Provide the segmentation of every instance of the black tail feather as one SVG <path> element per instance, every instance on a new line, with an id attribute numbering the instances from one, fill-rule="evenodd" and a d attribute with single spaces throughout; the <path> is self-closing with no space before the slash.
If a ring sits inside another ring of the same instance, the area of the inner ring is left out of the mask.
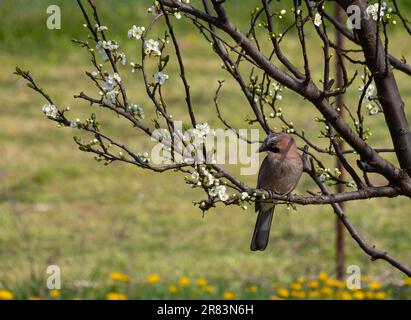
<path id="1" fill-rule="evenodd" d="M 265 250 L 268 244 L 271 226 L 274 210 L 274 206 L 264 211 L 260 206 L 259 210 L 258 215 L 254 231 L 250 248 L 253 252 L 258 250 L 262 251 Z"/>

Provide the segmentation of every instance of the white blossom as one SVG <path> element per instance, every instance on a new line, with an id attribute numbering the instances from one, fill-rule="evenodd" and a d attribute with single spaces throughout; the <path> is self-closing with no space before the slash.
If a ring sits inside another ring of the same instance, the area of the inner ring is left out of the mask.
<path id="1" fill-rule="evenodd" d="M 245 199 L 249 198 L 249 196 L 247 192 L 242 192 L 241 195 L 241 200 L 247 200 Z"/>
<path id="2" fill-rule="evenodd" d="M 109 102 L 113 104 L 116 103 L 116 98 L 119 93 L 116 89 L 119 83 L 121 83 L 121 79 L 119 75 L 116 73 L 112 73 L 114 74 L 110 74 L 108 78 L 105 82 L 103 86 L 103 92 L 99 93 L 105 96 Z"/>
<path id="3" fill-rule="evenodd" d="M 138 104 L 133 104 L 129 107 L 130 109 L 130 110 L 140 118 L 143 119 L 145 118 L 145 114 L 143 108 Z"/>
<path id="4" fill-rule="evenodd" d="M 108 27 L 106 26 L 100 26 L 97 24 L 96 23 L 95 28 L 100 32 L 109 30 L 108 29 Z"/>
<path id="5" fill-rule="evenodd" d="M 375 115 L 379 113 L 379 107 L 372 102 L 372 98 L 376 89 L 373 83 L 369 84 L 366 90 L 364 85 L 363 85 L 359 87 L 359 91 L 361 91 L 361 95 L 363 95 L 364 93 L 364 100 L 366 103 L 366 108 L 368 111 L 370 115 Z M 365 93 L 364 92 L 365 89 Z"/>
<path id="6" fill-rule="evenodd" d="M 55 105 L 47 104 L 45 105 L 43 105 L 42 110 L 44 114 L 48 117 L 55 119 L 56 119 L 58 114 L 58 110 L 56 106 Z"/>
<path id="7" fill-rule="evenodd" d="M 119 56 L 122 65 L 125 66 L 127 62 L 126 56 L 124 52 L 120 52 L 119 54 L 118 52 L 118 58 Z"/>
<path id="8" fill-rule="evenodd" d="M 113 84 L 115 80 L 117 83 L 121 83 L 122 79 L 121 81 L 121 78 L 118 73 L 114 73 L 109 75 L 109 79 L 108 81 L 112 82 Z"/>
<path id="9" fill-rule="evenodd" d="M 374 105 L 370 103 L 366 105 L 366 107 L 369 113 L 370 116 L 375 115 L 379 113 L 379 109 L 377 105 Z"/>
<path id="10" fill-rule="evenodd" d="M 206 186 L 211 186 L 215 184 L 216 180 L 215 178 L 211 173 L 207 172 L 205 175 L 204 182 Z"/>
<path id="11" fill-rule="evenodd" d="M 107 92 L 106 91 L 105 95 L 109 102 L 113 104 L 115 104 L 116 100 L 116 98 L 119 92 L 116 90 L 111 90 Z"/>
<path id="12" fill-rule="evenodd" d="M 212 197 L 217 197 L 222 201 L 224 202 L 228 200 L 229 199 L 229 195 L 226 192 L 226 187 L 224 186 L 219 186 L 221 185 L 211 188 L 208 193 Z"/>
<path id="13" fill-rule="evenodd" d="M 175 12 L 174 14 L 175 18 L 179 20 L 180 18 L 181 20 L 182 14 L 181 16 L 181 12 Z"/>
<path id="14" fill-rule="evenodd" d="M 322 16 L 317 12 L 314 19 L 314 23 L 318 28 L 322 23 Z"/>
<path id="15" fill-rule="evenodd" d="M 274 90 L 279 91 L 281 88 L 281 84 L 277 82 L 274 82 L 273 84 Z"/>
<path id="16" fill-rule="evenodd" d="M 70 127 L 73 128 L 78 128 L 80 123 L 81 123 L 80 119 L 77 118 L 75 121 L 70 122 Z"/>
<path id="17" fill-rule="evenodd" d="M 161 71 L 157 72 L 153 75 L 155 82 L 156 83 L 160 85 L 164 85 L 167 79 L 168 81 L 169 77 L 169 76 Z"/>
<path id="18" fill-rule="evenodd" d="M 150 162 L 149 154 L 146 152 L 142 153 L 138 153 L 137 156 L 142 162 L 146 163 Z"/>
<path id="19" fill-rule="evenodd" d="M 191 179 L 196 183 L 199 181 L 199 177 L 200 177 L 199 173 L 197 171 L 193 171 L 191 175 Z"/>
<path id="20" fill-rule="evenodd" d="M 329 180 L 330 176 L 328 173 L 323 173 L 319 176 L 319 180 L 322 182 L 326 182 L 325 181 Z"/>
<path id="21" fill-rule="evenodd" d="M 370 84 L 367 89 L 366 92 L 366 94 L 365 95 L 368 100 L 373 96 L 375 90 L 375 86 L 372 84 Z"/>
<path id="22" fill-rule="evenodd" d="M 161 55 L 161 53 L 159 48 L 160 42 L 153 39 L 149 39 L 149 40 L 145 42 L 145 53 L 148 54 L 154 53 L 156 55 Z"/>
<path id="23" fill-rule="evenodd" d="M 339 177 L 341 175 L 341 171 L 337 168 L 334 168 L 334 173 L 336 177 Z"/>
<path id="24" fill-rule="evenodd" d="M 139 69 L 139 65 L 133 62 L 130 63 L 131 68 L 131 72 L 134 73 L 138 71 Z"/>
<path id="25" fill-rule="evenodd" d="M 375 86 L 373 84 L 369 84 L 364 95 L 364 99 L 367 101 L 369 101 L 372 97 L 374 94 L 375 90 Z M 360 90 L 362 95 L 365 88 L 365 87 L 363 84 L 359 89 L 359 92 Z"/>
<path id="26" fill-rule="evenodd" d="M 386 2 L 383 2 L 381 6 L 381 9 L 379 4 L 377 1 L 377 3 L 369 5 L 366 10 L 367 15 L 373 19 L 375 21 L 379 20 L 378 12 L 379 13 L 380 11 L 380 18 L 384 17 L 384 16 L 387 11 L 387 6 Z M 393 10 L 388 9 L 388 12 L 390 12 Z"/>
<path id="27" fill-rule="evenodd" d="M 154 17 L 158 15 L 159 15 L 159 10 L 158 10 L 156 5 L 152 5 L 151 7 L 147 9 L 147 12 L 152 14 L 153 17 L 154 15 Z M 157 5 L 157 0 L 156 3 Z"/>
<path id="28" fill-rule="evenodd" d="M 97 43 L 97 47 L 98 46 L 104 49 L 111 51 L 117 50 L 119 47 L 119 45 L 113 40 L 104 41 L 106 40 L 101 40 Z"/>
<path id="29" fill-rule="evenodd" d="M 106 96 L 109 102 L 114 103 L 115 103 L 118 92 L 116 88 L 121 81 L 122 81 L 121 78 L 118 73 L 114 73 L 109 75 L 107 79 L 103 85 L 103 91 L 101 94 Z"/>
<path id="30" fill-rule="evenodd" d="M 220 200 L 224 202 L 228 200 L 229 199 L 229 195 L 226 193 L 222 194 L 219 194 L 219 196 Z"/>
<path id="31" fill-rule="evenodd" d="M 114 41 L 110 40 L 106 41 L 105 40 L 101 40 L 97 43 L 96 48 L 96 49 L 99 53 L 101 57 L 104 62 L 108 61 L 108 56 L 105 50 L 114 51 L 118 49 L 119 47 L 119 45 Z"/>
<path id="32" fill-rule="evenodd" d="M 133 25 L 131 29 L 128 32 L 128 38 L 134 38 L 138 40 L 141 39 L 145 31 L 145 27 L 141 26 L 139 26 Z"/>
<path id="33" fill-rule="evenodd" d="M 211 130 L 207 122 L 202 124 L 196 124 L 196 125 L 192 132 L 193 132 L 194 137 L 199 139 L 201 140 L 205 140 L 206 137 L 210 134 L 214 134 L 214 131 Z"/>

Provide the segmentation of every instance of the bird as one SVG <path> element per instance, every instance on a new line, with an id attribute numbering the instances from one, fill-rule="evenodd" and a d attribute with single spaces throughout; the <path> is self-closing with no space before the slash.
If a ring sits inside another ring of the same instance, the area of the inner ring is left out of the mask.
<path id="1" fill-rule="evenodd" d="M 293 137 L 285 133 L 269 133 L 257 151 L 259 153 L 268 152 L 260 167 L 258 175 L 257 189 L 264 189 L 271 193 L 275 193 L 281 195 L 288 195 L 294 190 L 300 179 L 303 172 L 303 163 L 302 158 L 298 151 L 297 145 Z M 275 207 L 274 203 L 268 203 L 256 200 L 255 205 L 255 210 L 258 214 L 250 248 L 253 251 L 261 251 L 265 250 L 268 244 L 270 231 Z"/>

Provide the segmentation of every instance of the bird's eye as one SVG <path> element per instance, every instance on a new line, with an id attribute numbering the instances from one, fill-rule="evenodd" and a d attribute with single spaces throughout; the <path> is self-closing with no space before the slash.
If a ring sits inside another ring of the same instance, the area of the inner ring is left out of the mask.
<path id="1" fill-rule="evenodd" d="M 271 141 L 268 143 L 268 147 L 269 151 L 276 153 L 280 152 L 279 151 L 279 148 L 277 146 L 276 141 Z"/>

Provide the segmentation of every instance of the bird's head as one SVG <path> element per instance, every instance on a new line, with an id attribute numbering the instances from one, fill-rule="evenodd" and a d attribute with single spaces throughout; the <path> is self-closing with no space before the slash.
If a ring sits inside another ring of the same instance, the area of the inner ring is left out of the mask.
<path id="1" fill-rule="evenodd" d="M 257 151 L 258 152 L 286 153 L 285 154 L 291 149 L 296 149 L 296 145 L 294 139 L 289 135 L 285 133 L 270 133 L 265 139 Z"/>

